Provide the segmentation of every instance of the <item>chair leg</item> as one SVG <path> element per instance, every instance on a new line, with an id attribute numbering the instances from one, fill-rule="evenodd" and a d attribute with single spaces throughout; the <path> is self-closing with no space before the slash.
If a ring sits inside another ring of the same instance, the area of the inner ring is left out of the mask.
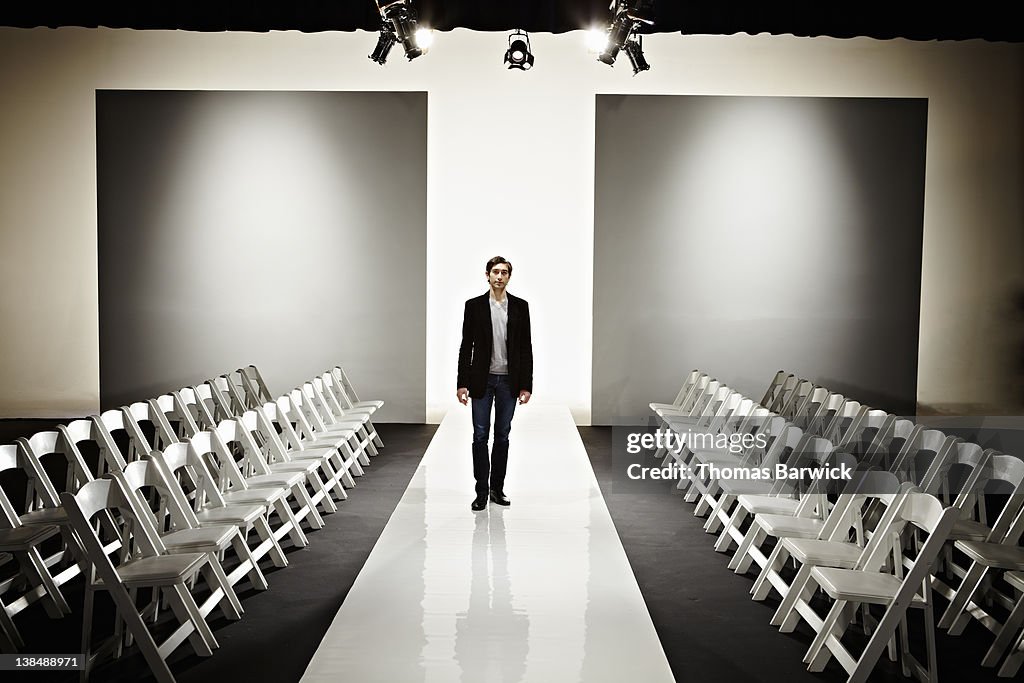
<path id="1" fill-rule="evenodd" d="M 770 575 L 777 574 L 781 570 L 790 554 L 784 550 L 781 539 L 775 546 L 751 589 L 752 599 L 756 601 L 761 601 L 765 600 L 770 592 L 773 585 L 770 579 Z"/>
<path id="2" fill-rule="evenodd" d="M 831 656 L 830 650 L 826 647 L 827 639 L 836 630 L 841 617 L 848 603 L 844 601 L 837 601 L 832 606 L 824 620 L 821 627 L 804 657 L 803 662 L 808 665 L 808 671 L 821 672 Z"/>
<path id="3" fill-rule="evenodd" d="M 324 528 L 324 523 L 318 512 L 316 505 L 310 497 L 308 492 L 305 487 L 305 481 L 295 485 L 292 489 L 293 495 L 301 505 L 301 510 L 305 511 L 306 515 L 309 519 L 310 525 L 315 531 Z"/>
<path id="4" fill-rule="evenodd" d="M 1016 676 L 1024 660 L 1024 635 L 1023 633 L 1013 650 L 998 671 L 999 677 L 1005 677 L 1012 678 Z"/>
<path id="5" fill-rule="evenodd" d="M 212 591 L 221 590 L 223 594 L 219 602 L 223 615 L 229 620 L 240 620 L 244 610 L 236 593 L 230 583 L 219 560 L 214 553 L 208 553 L 208 563 L 202 570 L 205 580 Z"/>
<path id="6" fill-rule="evenodd" d="M 213 633 L 188 590 L 182 585 L 177 585 L 164 589 L 168 596 L 170 606 L 181 624 L 187 624 L 191 621 L 194 627 L 188 638 L 196 654 L 200 656 L 212 656 L 212 650 L 220 647 Z"/>
<path id="7" fill-rule="evenodd" d="M 266 579 L 245 541 L 240 534 L 234 537 L 231 542 L 236 555 L 241 563 L 239 569 L 245 571 L 249 577 L 250 583 L 256 590 L 266 590 L 268 586 Z"/>
<path id="8" fill-rule="evenodd" d="M 997 664 L 1007 647 L 1011 644 L 1013 638 L 1018 632 L 1024 622 L 1024 596 L 1021 597 L 1000 629 L 994 641 L 986 653 L 982 661 L 982 666 L 993 667 Z"/>
<path id="9" fill-rule="evenodd" d="M 254 526 L 262 542 L 270 544 L 268 552 L 275 566 L 280 568 L 288 566 L 288 561 L 266 518 L 261 516 L 254 521 Z"/>
<path id="10" fill-rule="evenodd" d="M 15 653 L 21 650 L 24 646 L 24 642 L 5 605 L 0 602 L 0 653 Z"/>
<path id="11" fill-rule="evenodd" d="M 26 575 L 30 578 L 38 581 L 45 591 L 44 605 L 48 614 L 52 618 L 59 618 L 64 615 L 70 614 L 71 610 L 59 588 L 56 584 L 37 548 L 30 548 L 23 556 L 28 564 Z"/>
<path id="12" fill-rule="evenodd" d="M 733 542 L 732 531 L 735 527 L 737 530 L 748 514 L 742 506 L 738 505 L 722 530 L 714 547 L 715 552 L 726 552 Z"/>
<path id="13" fill-rule="evenodd" d="M 280 497 L 274 504 L 274 506 L 282 523 L 288 527 L 288 534 L 293 543 L 296 547 L 304 547 L 308 546 L 308 541 L 302 529 L 300 524 L 296 519 L 287 501 Z"/>
<path id="14" fill-rule="evenodd" d="M 809 587 L 812 565 L 801 565 L 794 579 L 771 620 L 771 625 L 780 627 L 780 632 L 789 633 L 793 631 L 799 621 L 799 615 L 795 608 L 796 603 L 802 598 L 809 601 L 813 593 L 814 587 Z"/>
<path id="15" fill-rule="evenodd" d="M 972 617 L 966 609 L 976 594 L 980 596 L 979 586 L 988 570 L 987 566 L 974 562 L 969 570 L 952 601 L 939 621 L 940 628 L 947 628 L 951 635 L 960 635 Z"/>

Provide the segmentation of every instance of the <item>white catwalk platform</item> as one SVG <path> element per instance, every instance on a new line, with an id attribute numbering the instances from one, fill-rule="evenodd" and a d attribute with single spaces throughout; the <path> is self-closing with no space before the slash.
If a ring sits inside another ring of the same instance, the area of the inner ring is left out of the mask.
<path id="1" fill-rule="evenodd" d="M 490 503 L 486 511 L 472 513 L 473 484 L 470 447 L 472 431 L 469 407 L 454 407 L 443 420 L 409 486 L 305 672 L 302 682 L 483 683 L 662 682 L 674 679 L 568 409 L 532 404 L 518 407 L 513 423 L 506 491 L 513 505 L 506 509 Z"/>

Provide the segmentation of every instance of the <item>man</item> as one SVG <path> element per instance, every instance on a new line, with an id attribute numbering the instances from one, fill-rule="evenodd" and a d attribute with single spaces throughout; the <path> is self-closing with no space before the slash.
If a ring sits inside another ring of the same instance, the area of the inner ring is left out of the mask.
<path id="1" fill-rule="evenodd" d="M 525 405 L 530 399 L 532 390 L 533 360 L 528 302 L 505 292 L 512 273 L 512 264 L 502 257 L 496 256 L 487 262 L 485 270 L 490 292 L 468 300 L 465 305 L 462 336 L 458 363 L 457 398 L 464 406 L 472 397 L 472 416 L 474 432 L 472 448 L 476 496 L 471 505 L 473 511 L 483 510 L 489 499 L 496 504 L 507 506 L 511 503 L 504 493 L 504 488 L 511 423 L 517 402 Z M 492 452 L 489 459 L 487 446 L 492 405 L 494 409 L 494 440 Z"/>

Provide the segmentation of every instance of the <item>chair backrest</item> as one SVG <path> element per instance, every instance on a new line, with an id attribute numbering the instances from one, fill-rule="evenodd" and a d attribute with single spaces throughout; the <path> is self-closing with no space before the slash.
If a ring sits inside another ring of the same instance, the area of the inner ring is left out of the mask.
<path id="1" fill-rule="evenodd" d="M 260 448 L 258 440 L 260 436 L 255 411 L 250 410 L 235 419 L 223 421 L 214 431 L 215 439 L 221 441 L 223 457 L 231 461 L 227 464 L 235 468 L 237 475 L 242 478 L 248 476 L 269 474 L 270 470 Z"/>
<path id="2" fill-rule="evenodd" d="M 259 399 L 260 404 L 273 400 L 273 395 L 269 390 L 267 385 L 260 371 L 257 366 L 251 364 L 241 369 L 243 374 L 249 381 Z"/>
<path id="3" fill-rule="evenodd" d="M 899 476 L 921 488 L 923 493 L 931 493 L 930 485 L 935 484 L 933 474 L 944 467 L 945 461 L 954 445 L 959 439 L 934 429 L 923 429 L 918 431 L 906 442 L 893 463 L 891 470 Z M 922 465 L 921 459 L 931 453 L 931 458 L 926 465 Z"/>
<path id="4" fill-rule="evenodd" d="M 96 416 L 92 416 L 88 418 L 73 420 L 66 425 L 58 425 L 56 429 L 60 433 L 63 440 L 77 451 L 86 464 L 87 470 L 94 478 L 98 478 L 111 469 L 117 470 L 123 465 L 124 461 L 116 444 Z M 96 457 L 95 462 L 91 459 L 95 452 Z"/>
<path id="5" fill-rule="evenodd" d="M 759 403 L 765 406 L 769 406 L 781 391 L 785 383 L 786 378 L 791 375 L 783 370 L 778 370 L 770 382 Z"/>
<path id="6" fill-rule="evenodd" d="M 229 438 L 238 436 L 237 423 L 230 419 L 221 422 L 216 430 L 199 432 L 188 441 L 190 457 L 204 465 L 206 475 L 210 476 L 216 487 L 222 493 L 232 490 L 244 490 L 248 487 L 233 455 L 221 435 L 222 433 Z"/>
<path id="7" fill-rule="evenodd" d="M 306 400 L 304 393 L 301 389 L 296 388 L 287 395 L 278 400 L 279 406 L 287 417 L 299 425 L 299 435 L 310 439 L 315 438 L 315 433 L 326 431 L 326 426 L 319 414 L 310 402 Z M 280 399 L 286 399 L 283 405 Z"/>
<path id="8" fill-rule="evenodd" d="M 936 467 L 930 468 L 928 481 L 922 483 L 922 490 L 935 492 L 946 505 L 952 505 L 954 499 L 958 500 L 962 499 L 958 507 L 963 510 L 965 516 L 969 515 L 976 497 L 969 490 L 975 487 L 983 472 L 991 454 L 976 444 L 964 441 L 957 441 L 952 444 L 948 454 Z"/>
<path id="9" fill-rule="evenodd" d="M 862 404 L 858 401 L 847 399 L 836 412 L 826 427 L 823 435 L 838 446 L 844 445 L 855 435 L 862 431 L 862 426 L 869 413 L 869 407 Z M 879 422 L 887 415 L 884 411 L 875 411 L 881 414 Z"/>
<path id="10" fill-rule="evenodd" d="M 843 395 L 836 393 L 828 392 L 813 411 L 813 415 L 810 416 L 807 431 L 822 437 L 828 437 L 828 432 L 834 419 L 848 400 Z"/>
<path id="11" fill-rule="evenodd" d="M 906 590 L 915 591 L 922 586 L 926 591 L 930 589 L 929 576 L 932 566 L 949 535 L 959 516 L 959 509 L 944 506 L 936 497 L 922 492 L 908 495 L 901 506 L 899 516 L 919 531 L 928 534 L 928 538 L 919 549 L 910 570 L 904 578 L 904 587 L 909 586 Z"/>
<path id="12" fill-rule="evenodd" d="M 344 410 L 339 407 L 340 411 L 336 413 L 321 391 L 317 386 L 318 379 L 314 379 L 314 382 L 307 382 L 302 385 L 301 389 L 309 407 L 317 413 L 322 421 L 325 425 L 335 421 L 344 414 Z M 320 387 L 324 385 L 319 381 Z"/>
<path id="13" fill-rule="evenodd" d="M 696 402 L 704 393 L 709 385 L 715 379 L 705 373 L 701 373 L 679 405 L 679 411 L 683 414 L 687 414 L 692 411 Z M 339 386 L 341 386 L 341 381 L 337 375 L 334 376 L 339 382 Z"/>
<path id="14" fill-rule="evenodd" d="M 231 418 L 244 412 L 244 406 L 238 404 L 234 397 L 229 393 L 229 382 L 222 376 L 215 378 L 209 379 L 204 382 L 216 406 L 216 410 L 215 415 L 219 424 L 222 420 Z"/>
<path id="15" fill-rule="evenodd" d="M 214 392 L 209 384 L 204 383 L 190 387 L 190 388 L 195 397 L 197 408 L 202 413 L 202 419 L 199 420 L 201 429 L 210 429 L 214 427 L 219 419 L 224 419 L 229 416 L 223 414 L 224 412 L 217 400 L 214 397 Z M 182 394 L 183 399 L 187 400 L 186 395 Z"/>
<path id="16" fill-rule="evenodd" d="M 342 366 L 338 365 L 332 368 L 332 372 L 341 382 L 341 388 L 343 392 L 348 398 L 352 404 L 359 402 L 358 394 L 347 373 Z M 349 404 L 346 408 L 351 407 Z"/>
<path id="17" fill-rule="evenodd" d="M 976 473 L 975 479 L 967 484 L 953 505 L 967 510 L 975 504 L 978 509 L 977 517 L 984 522 L 986 517 L 987 494 L 1008 489 L 1009 493 L 992 526 L 987 541 L 992 542 L 1004 542 L 1015 517 L 1024 505 L 1024 460 L 990 449 L 985 452 L 988 458 Z"/>
<path id="18" fill-rule="evenodd" d="M 163 469 L 155 457 L 148 460 L 131 463 L 125 467 L 123 471 L 113 474 L 114 478 L 119 478 L 124 484 L 127 490 L 137 495 L 137 501 L 141 507 L 147 504 L 141 494 L 142 489 L 151 488 L 159 494 L 160 505 L 154 516 L 155 530 L 158 532 L 165 527 L 164 516 L 169 517 L 171 529 L 198 528 L 201 524 L 189 504 L 185 493 L 177 483 L 167 478 Z"/>
<path id="19" fill-rule="evenodd" d="M 0 528 L 14 528 L 21 526 L 20 515 L 4 489 L 0 485 Z M 7 471 L 19 469 L 19 446 L 15 444 L 2 444 L 0 448 L 0 474 Z"/>
<path id="20" fill-rule="evenodd" d="M 241 415 L 248 407 L 247 398 L 241 386 L 232 380 L 230 374 L 225 374 L 217 377 L 214 381 L 216 388 L 222 393 L 228 396 L 235 416 Z"/>
<path id="21" fill-rule="evenodd" d="M 798 426 L 796 417 L 804 414 L 807 406 L 817 388 L 815 384 L 809 380 L 804 379 L 800 379 L 786 398 L 784 403 L 777 412 L 791 421 Z"/>
<path id="22" fill-rule="evenodd" d="M 21 449 L 21 464 L 32 480 L 34 487 L 27 493 L 34 498 L 26 503 L 26 510 L 33 510 L 43 507 L 60 507 L 59 492 L 64 491 L 76 492 L 83 485 L 93 479 L 88 467 L 74 443 L 68 442 L 59 431 L 54 430 L 37 433 L 28 438 L 20 438 L 15 441 Z M 51 462 L 58 459 L 64 480 L 58 484 L 49 474 L 44 460 Z"/>
<path id="23" fill-rule="evenodd" d="M 130 547 L 146 556 L 158 555 L 165 550 L 162 543 L 152 532 L 152 525 L 146 522 L 133 500 L 113 477 L 89 481 L 77 493 L 62 492 L 60 501 L 76 534 L 82 545 L 89 563 L 96 567 L 105 583 L 112 582 L 119 583 L 112 561 L 103 548 L 104 544 L 100 538 L 92 520 L 102 513 L 116 511 L 119 515 L 103 514 L 104 520 L 120 520 L 117 530 L 121 538 L 121 547 Z"/>
<path id="24" fill-rule="evenodd" d="M 186 439 L 200 430 L 194 415 L 179 399 L 173 392 L 149 400 L 151 413 L 163 415 L 162 420 L 173 439 L 171 443 Z"/>
<path id="25" fill-rule="evenodd" d="M 762 402 L 771 411 L 781 414 L 786 406 L 788 406 L 793 396 L 802 380 L 794 374 L 790 374 L 785 377 L 781 386 L 775 393 L 774 398 L 769 402 Z"/>
<path id="26" fill-rule="evenodd" d="M 676 396 L 672 401 L 672 405 L 679 407 L 682 403 L 702 373 L 699 370 L 695 369 L 686 375 Z M 332 375 L 329 372 L 324 375 Z"/>
<path id="27" fill-rule="evenodd" d="M 194 436 L 192 440 L 173 444 L 163 451 L 154 451 L 150 458 L 162 468 L 165 477 L 170 483 L 179 485 L 186 497 L 193 500 L 193 509 L 198 510 L 209 504 L 222 507 L 225 503 L 217 484 L 217 479 L 209 469 L 205 460 L 197 455 L 193 446 Z M 197 436 L 207 434 L 204 445 L 212 446 L 209 439 L 209 432 L 199 432 Z"/>
<path id="28" fill-rule="evenodd" d="M 845 399 L 840 395 L 834 393 L 823 387 L 815 386 L 803 402 L 802 406 L 792 418 L 793 423 L 803 428 L 805 432 L 812 433 L 811 429 L 820 415 L 827 411 L 826 407 L 830 399 L 837 402 L 837 406 Z"/>

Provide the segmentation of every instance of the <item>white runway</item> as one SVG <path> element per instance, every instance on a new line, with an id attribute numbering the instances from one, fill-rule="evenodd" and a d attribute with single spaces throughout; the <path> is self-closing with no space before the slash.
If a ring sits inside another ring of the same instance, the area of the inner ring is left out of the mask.
<path id="1" fill-rule="evenodd" d="M 472 513 L 473 484 L 470 446 L 472 431 L 469 407 L 454 407 L 442 422 L 410 484 L 305 672 L 302 682 L 463 683 L 549 683 L 642 681 L 652 683 L 674 679 L 568 409 L 534 404 L 518 407 L 513 423 L 506 490 L 512 504 L 508 509 L 490 503 L 484 512 Z"/>

